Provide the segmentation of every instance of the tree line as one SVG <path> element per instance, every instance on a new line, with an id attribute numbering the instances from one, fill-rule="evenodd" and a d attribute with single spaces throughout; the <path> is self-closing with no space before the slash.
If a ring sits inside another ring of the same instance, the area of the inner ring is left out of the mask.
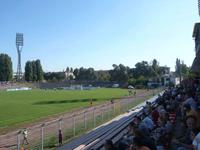
<path id="1" fill-rule="evenodd" d="M 150 79 L 155 82 L 161 82 L 162 76 L 169 73 L 169 68 L 164 66 L 160 66 L 158 61 L 155 59 L 150 62 L 150 63 L 146 61 L 143 61 L 136 63 L 134 68 L 131 68 L 122 64 L 116 65 L 118 64 L 113 64 L 112 66 L 113 68 L 109 70 L 95 70 L 92 68 L 82 68 L 84 67 L 78 68 L 71 68 L 67 67 L 65 71 L 61 72 L 52 72 L 45 73 L 45 75 L 44 79 L 48 81 L 59 81 L 66 80 L 66 73 L 70 73 L 73 74 L 74 78 L 72 77 L 67 79 L 67 80 L 71 80 L 73 79 L 77 81 L 86 81 L 115 82 L 121 84 L 142 85 L 146 85 L 149 80 Z M 180 73 L 178 72 L 181 72 L 182 76 L 186 77 L 189 73 L 190 68 L 189 68 L 183 61 L 178 64 L 176 62 L 176 68 L 175 75 L 178 77 Z M 181 71 L 179 71 L 179 68 L 182 68 Z"/>
<path id="2" fill-rule="evenodd" d="M 33 81 L 42 81 L 43 79 L 44 74 L 43 71 L 42 66 L 39 59 L 35 60 L 37 61 L 27 61 L 25 67 L 25 80 L 29 82 L 31 81 L 35 82 Z"/>
<path id="3" fill-rule="evenodd" d="M 134 68 L 131 68 L 122 64 L 116 65 L 118 64 L 112 64 L 112 69 L 108 70 L 94 70 L 94 68 L 86 68 L 82 67 L 78 68 L 71 68 L 67 67 L 65 70 L 58 72 L 43 72 L 42 66 L 40 60 L 39 59 L 35 60 L 26 62 L 25 67 L 24 79 L 28 82 L 39 82 L 44 80 L 49 81 L 61 81 L 65 80 L 88 81 L 92 81 L 111 82 L 115 82 L 123 84 L 126 83 L 134 85 L 145 85 L 149 79 L 159 82 L 161 76 L 166 73 L 166 67 L 160 66 L 158 61 L 154 58 L 151 62 L 143 61 L 136 63 Z M 13 75 L 12 62 L 10 57 L 6 54 L 0 54 L 0 81 L 9 81 L 13 80 Z M 188 75 L 190 69 L 184 62 L 177 58 L 175 66 L 175 72 L 176 76 L 184 77 Z"/>
<path id="4" fill-rule="evenodd" d="M 6 54 L 0 54 L 0 81 L 8 81 L 12 80 L 13 76 L 13 72 L 12 65 L 11 57 L 10 57 Z"/>

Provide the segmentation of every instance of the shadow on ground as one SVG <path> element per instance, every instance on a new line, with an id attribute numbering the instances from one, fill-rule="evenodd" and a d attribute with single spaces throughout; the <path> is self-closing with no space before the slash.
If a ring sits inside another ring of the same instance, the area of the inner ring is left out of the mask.
<path id="1" fill-rule="evenodd" d="M 74 103 L 85 102 L 89 102 L 92 100 L 90 99 L 76 99 L 72 100 L 56 100 L 44 101 L 40 101 L 32 104 L 37 105 L 42 105 L 53 104 L 57 104 L 70 103 Z M 98 100 L 96 99 L 92 99 L 93 102 Z"/>

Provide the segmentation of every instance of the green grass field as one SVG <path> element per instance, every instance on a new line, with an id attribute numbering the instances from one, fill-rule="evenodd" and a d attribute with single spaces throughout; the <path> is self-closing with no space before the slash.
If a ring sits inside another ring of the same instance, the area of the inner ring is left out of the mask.
<path id="1" fill-rule="evenodd" d="M 0 132 L 20 126 L 24 124 L 31 123 L 53 115 L 58 114 L 69 111 L 73 109 L 76 109 L 84 107 L 88 107 L 90 104 L 90 99 L 93 98 L 93 104 L 95 105 L 99 103 L 104 102 L 113 98 L 119 98 L 128 94 L 127 89 L 110 89 L 103 88 L 99 89 L 91 90 L 78 91 L 56 90 L 42 90 L 20 91 L 11 91 L 13 92 L 0 91 Z"/>

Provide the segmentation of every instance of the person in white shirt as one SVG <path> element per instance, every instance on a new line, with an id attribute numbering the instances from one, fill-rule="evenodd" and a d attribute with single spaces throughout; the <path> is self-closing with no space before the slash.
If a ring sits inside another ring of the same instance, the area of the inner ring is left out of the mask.
<path id="1" fill-rule="evenodd" d="M 191 137 L 193 140 L 192 144 L 194 149 L 195 150 L 200 150 L 200 133 L 198 129 L 195 129 L 191 131 Z"/>
<path id="2" fill-rule="evenodd" d="M 27 146 L 29 144 L 28 139 L 28 133 L 27 129 L 25 129 L 22 131 L 23 137 L 23 145 L 26 141 Z"/>

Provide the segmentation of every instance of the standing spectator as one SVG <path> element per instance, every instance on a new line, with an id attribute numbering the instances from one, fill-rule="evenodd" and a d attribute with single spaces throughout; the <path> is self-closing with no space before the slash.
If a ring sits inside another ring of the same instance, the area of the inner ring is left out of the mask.
<path id="1" fill-rule="evenodd" d="M 23 137 L 23 145 L 26 141 L 27 146 L 29 144 L 28 139 L 28 133 L 27 129 L 25 129 L 22 131 Z"/>
<path id="2" fill-rule="evenodd" d="M 59 145 L 62 145 L 63 138 L 62 137 L 62 132 L 60 128 L 59 131 L 58 137 L 59 143 Z"/>
<path id="3" fill-rule="evenodd" d="M 134 91 L 134 96 L 136 96 L 136 91 Z"/>
<path id="4" fill-rule="evenodd" d="M 113 99 L 110 100 L 111 104 L 115 104 L 114 103 Z"/>
<path id="5" fill-rule="evenodd" d="M 93 105 L 93 100 L 91 98 L 90 103 L 91 108 Z"/>

